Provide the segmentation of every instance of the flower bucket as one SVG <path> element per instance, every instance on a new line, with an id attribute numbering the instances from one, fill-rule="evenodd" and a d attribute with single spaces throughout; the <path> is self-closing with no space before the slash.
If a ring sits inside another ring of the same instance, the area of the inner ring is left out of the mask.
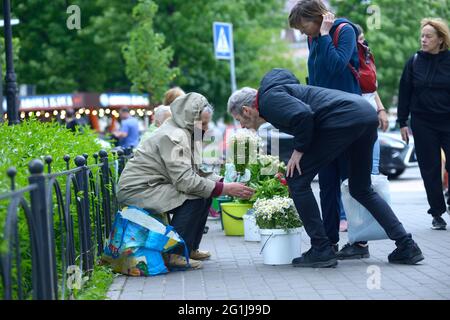
<path id="1" fill-rule="evenodd" d="M 227 196 L 221 196 L 217 198 L 218 208 L 217 212 L 218 211 L 220 215 L 221 225 L 221 229 L 224 230 L 222 213 L 221 204 L 223 203 L 232 202 L 232 198 Z"/>
<path id="2" fill-rule="evenodd" d="M 243 217 L 248 210 L 252 208 L 252 204 L 243 204 L 232 202 L 228 202 L 226 203 L 222 203 L 221 206 L 222 210 L 221 211 L 222 216 L 225 235 L 234 236 L 244 236 L 244 228 Z"/>
<path id="3" fill-rule="evenodd" d="M 301 256 L 301 242 L 302 228 L 296 228 L 286 231 L 283 229 L 260 229 L 261 239 L 261 252 L 263 255 L 263 263 L 269 265 L 276 265 L 291 264 L 294 258 Z"/>
<path id="4" fill-rule="evenodd" d="M 218 212 L 220 211 L 220 207 L 219 203 L 218 198 L 213 198 L 212 202 L 212 206 L 214 210 Z"/>
<path id="5" fill-rule="evenodd" d="M 259 231 L 259 227 L 257 226 L 256 221 L 254 214 L 253 209 L 251 209 L 243 216 L 244 226 L 244 240 L 247 241 L 254 241 L 258 242 L 261 240 L 261 236 Z"/>

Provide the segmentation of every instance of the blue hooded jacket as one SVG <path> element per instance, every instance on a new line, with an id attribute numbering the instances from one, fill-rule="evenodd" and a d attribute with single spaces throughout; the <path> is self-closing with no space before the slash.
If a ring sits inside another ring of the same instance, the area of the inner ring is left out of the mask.
<path id="1" fill-rule="evenodd" d="M 357 46 L 357 40 L 358 30 L 349 20 L 342 18 L 338 18 L 335 22 L 328 35 L 313 38 L 310 44 L 310 51 L 308 61 L 309 81 L 309 85 L 340 90 L 351 93 L 361 94 L 361 90 L 357 79 L 348 66 L 349 62 L 359 71 L 359 62 Z M 334 45 L 333 36 L 336 29 L 341 23 L 348 23 L 339 32 L 338 44 L 337 49 Z"/>

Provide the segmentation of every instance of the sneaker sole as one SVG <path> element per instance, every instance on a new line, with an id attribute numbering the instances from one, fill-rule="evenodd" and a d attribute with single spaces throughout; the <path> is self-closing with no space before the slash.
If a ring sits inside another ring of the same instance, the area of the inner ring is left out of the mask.
<path id="1" fill-rule="evenodd" d="M 196 260 L 199 261 L 203 261 L 208 260 L 212 257 L 211 256 L 207 256 L 209 257 L 201 258 L 198 257 L 194 258 L 190 257 L 190 259 Z"/>
<path id="2" fill-rule="evenodd" d="M 332 259 L 332 260 L 320 262 L 311 263 L 307 264 L 293 264 L 294 267 L 309 268 L 335 268 L 338 264 L 338 263 L 337 259 Z"/>
<path id="3" fill-rule="evenodd" d="M 336 258 L 339 260 L 352 260 L 363 259 L 370 258 L 370 254 L 366 254 L 360 255 L 362 254 L 356 254 L 358 255 L 346 256 L 341 257 L 339 256 Z"/>
<path id="4" fill-rule="evenodd" d="M 446 230 L 446 226 L 441 226 L 439 227 L 431 227 L 432 230 Z"/>
<path id="5" fill-rule="evenodd" d="M 418 254 L 420 255 L 417 255 L 408 260 L 405 260 L 389 261 L 389 263 L 396 264 L 412 265 L 416 264 L 421 261 L 425 259 L 424 258 L 423 254 Z"/>
<path id="6" fill-rule="evenodd" d="M 189 266 L 191 267 L 174 267 L 168 266 L 170 267 L 167 267 L 169 271 L 173 272 L 176 271 L 184 271 L 197 270 L 202 268 L 202 266 L 195 267 Z"/>

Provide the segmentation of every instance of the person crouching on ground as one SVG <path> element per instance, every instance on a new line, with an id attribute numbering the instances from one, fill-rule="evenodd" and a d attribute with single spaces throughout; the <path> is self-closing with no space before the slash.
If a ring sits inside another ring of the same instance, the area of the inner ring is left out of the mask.
<path id="1" fill-rule="evenodd" d="M 221 195 L 226 195 L 247 199 L 253 195 L 254 190 L 239 183 L 221 183 L 221 177 L 213 174 L 205 174 L 199 169 L 200 161 L 196 161 L 198 155 L 202 149 L 198 145 L 202 139 L 203 133 L 207 131 L 213 110 L 205 97 L 197 93 L 190 93 L 175 100 L 170 106 L 172 117 L 164 122 L 162 126 L 149 138 L 138 147 L 132 159 L 127 163 L 118 183 L 118 199 L 121 205 L 131 205 L 142 208 L 151 213 L 172 213 L 173 217 L 170 223 L 184 240 L 190 252 L 190 266 L 196 270 L 202 266 L 200 260 L 210 258 L 210 253 L 199 249 L 212 198 Z M 187 260 L 182 256 L 183 248 L 179 247 L 170 253 L 168 263 L 170 267 L 187 267 Z"/>
<path id="2" fill-rule="evenodd" d="M 349 193 L 369 211 L 385 230 L 390 239 L 395 240 L 397 247 L 388 257 L 389 263 L 414 264 L 424 259 L 421 250 L 406 231 L 389 206 L 371 187 L 371 174 L 373 146 L 377 138 L 378 117 L 373 107 L 361 96 L 337 90 L 301 85 L 298 80 L 290 71 L 283 69 L 274 69 L 264 76 L 258 91 L 251 88 L 244 88 L 233 93 L 228 102 L 228 112 L 245 128 L 257 130 L 261 124 L 268 122 L 281 131 L 294 136 L 294 150 L 288 163 L 286 175 L 291 194 L 307 233 L 311 239 L 311 249 L 291 262 L 297 267 L 334 267 L 338 263 L 336 254 L 326 234 L 318 206 L 311 188 L 311 182 L 321 168 L 327 165 L 345 151 L 349 156 Z"/>

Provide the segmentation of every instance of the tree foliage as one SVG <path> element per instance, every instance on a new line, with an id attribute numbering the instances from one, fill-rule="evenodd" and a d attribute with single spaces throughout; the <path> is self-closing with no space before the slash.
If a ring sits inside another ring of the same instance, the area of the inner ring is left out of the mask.
<path id="1" fill-rule="evenodd" d="M 20 19 L 20 24 L 13 27 L 13 35 L 20 39 L 21 47 L 18 63 L 15 65 L 19 83 L 36 84 L 38 93 L 58 93 L 78 91 L 128 90 L 130 85 L 125 73 L 124 63 L 120 48 L 127 39 L 127 32 L 132 24 L 130 17 L 131 11 L 134 5 L 132 2 L 115 0 L 79 0 L 73 3 L 63 0 L 46 1 L 42 0 L 28 0 L 24 1 L 12 1 L 12 16 Z M 72 4 L 76 4 L 80 8 L 81 18 L 81 29 L 71 29 L 67 27 L 67 22 L 71 15 L 66 9 Z"/>
<path id="2" fill-rule="evenodd" d="M 144 92 L 149 93 L 155 97 L 157 101 L 161 101 L 164 93 L 168 88 L 169 83 L 174 79 L 178 72 L 178 69 L 169 67 L 173 54 L 173 50 L 169 47 L 164 48 L 164 35 L 153 32 L 153 20 L 158 7 L 152 0 L 140 0 L 138 5 L 133 9 L 133 15 L 136 25 L 130 34 L 130 42 L 122 48 L 126 63 L 126 74 L 133 83 L 132 90 L 136 92 Z"/>
<path id="3" fill-rule="evenodd" d="M 348 17 L 353 22 L 360 24 L 365 29 L 365 36 L 375 56 L 379 86 L 379 93 L 388 108 L 395 103 L 400 77 L 406 62 L 416 51 L 420 50 L 420 20 L 426 17 L 440 17 L 448 20 L 450 13 L 450 5 L 449 0 L 423 0 L 419 1 L 401 0 L 374 0 L 370 1 L 364 0 L 332 0 L 331 2 L 337 10 L 337 15 Z"/>
<path id="4" fill-rule="evenodd" d="M 38 93 L 57 93 L 79 91 L 129 91 L 132 85 L 126 74 L 126 62 L 121 48 L 134 41 L 134 46 L 144 56 L 143 52 L 152 50 L 144 47 L 144 41 L 153 41 L 148 44 L 160 48 L 165 54 L 160 55 L 160 65 L 165 66 L 170 50 L 174 50 L 169 68 L 179 68 L 179 77 L 167 76 L 165 83 L 161 82 L 161 88 L 170 85 L 179 85 L 186 91 L 196 91 L 205 95 L 216 107 L 219 114 L 224 112 L 227 99 L 231 92 L 229 62 L 214 59 L 212 22 L 217 21 L 233 23 L 237 83 L 238 87 L 247 86 L 257 87 L 262 76 L 273 67 L 288 67 L 303 80 L 305 67 L 293 61 L 288 44 L 280 39 L 280 31 L 287 26 L 287 14 L 284 10 L 285 0 L 198 0 L 194 1 L 176 0 L 154 0 L 159 9 L 154 15 L 152 27 L 146 29 L 133 20 L 132 11 L 139 1 L 105 0 L 79 0 L 72 2 L 61 0 L 48 1 L 40 0 L 12 1 L 12 14 L 22 22 L 14 28 L 14 36 L 20 38 L 21 50 L 16 68 L 19 83 L 36 84 Z M 71 14 L 66 12 L 69 5 L 78 5 L 81 13 L 81 29 L 69 30 L 66 23 Z M 142 69 L 160 67 L 155 56 L 152 61 L 136 60 Z M 135 84 L 135 89 L 144 90 L 142 85 Z M 162 37 L 157 34 L 165 36 L 165 44 L 162 46 Z M 128 68 L 138 70 L 137 64 Z"/>
<path id="5" fill-rule="evenodd" d="M 191 1 L 177 0 L 158 0 L 159 13 L 155 18 L 155 28 L 166 36 L 166 41 L 174 50 L 173 65 L 179 67 L 182 72 L 176 82 L 187 91 L 196 91 L 205 95 L 214 103 L 218 111 L 223 114 L 228 97 L 231 93 L 229 62 L 222 60 L 216 60 L 214 56 L 212 25 L 214 21 L 229 22 L 233 23 L 236 73 L 237 87 L 252 86 L 257 87 L 262 76 L 273 67 L 285 67 L 298 72 L 298 68 L 288 54 L 288 45 L 280 40 L 279 33 L 286 25 L 287 13 L 283 11 L 284 1 L 278 0 L 239 0 L 235 1 L 221 0 L 212 1 L 204 0 Z"/>

